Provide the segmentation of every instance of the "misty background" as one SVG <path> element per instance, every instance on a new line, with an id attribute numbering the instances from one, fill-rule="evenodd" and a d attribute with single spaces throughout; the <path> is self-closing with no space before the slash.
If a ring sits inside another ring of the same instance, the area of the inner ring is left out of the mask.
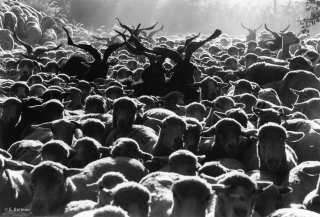
<path id="1" fill-rule="evenodd" d="M 298 33 L 301 28 L 297 20 L 307 16 L 305 9 L 305 0 L 72 0 L 70 7 L 70 16 L 72 20 L 85 24 L 88 27 L 93 29 L 104 25 L 110 32 L 116 22 L 115 17 L 117 17 L 124 23 L 128 25 L 136 25 L 141 23 L 143 27 L 149 26 L 159 21 L 157 28 L 164 24 L 164 29 L 161 34 L 176 34 L 190 32 L 212 33 L 217 28 L 221 29 L 223 33 L 235 35 L 246 35 L 248 32 L 241 27 L 241 20 L 247 28 L 256 28 L 262 24 L 266 23 L 271 30 L 278 31 L 282 30 L 289 24 L 291 24 L 290 30 Z M 310 34 L 318 34 L 320 31 L 320 27 L 319 23 L 310 28 Z"/>

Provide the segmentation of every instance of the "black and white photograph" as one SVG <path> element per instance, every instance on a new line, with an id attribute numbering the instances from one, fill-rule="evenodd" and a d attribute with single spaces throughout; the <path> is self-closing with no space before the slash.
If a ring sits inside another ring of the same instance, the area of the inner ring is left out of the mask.
<path id="1" fill-rule="evenodd" d="M 320 0 L 0 0 L 0 217 L 320 217 Z"/>

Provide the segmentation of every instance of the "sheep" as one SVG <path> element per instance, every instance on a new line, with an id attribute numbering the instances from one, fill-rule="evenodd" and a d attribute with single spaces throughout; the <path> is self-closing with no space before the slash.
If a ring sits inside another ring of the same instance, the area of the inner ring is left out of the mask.
<path id="1" fill-rule="evenodd" d="M 258 93 L 258 99 L 260 99 L 268 101 L 276 105 L 281 106 L 281 102 L 278 95 L 276 91 L 271 88 L 267 88 L 263 89 L 260 89 Z"/>
<path id="2" fill-rule="evenodd" d="M 19 140 L 21 141 L 17 141 L 10 146 L 8 150 L 8 153 L 10 153 L 12 157 L 13 160 L 22 161 L 33 165 L 35 164 L 34 160 L 38 158 L 40 151 L 43 145 L 43 143 L 39 141 L 35 140 Z"/>
<path id="3" fill-rule="evenodd" d="M 304 200 L 308 193 L 309 193 L 315 189 L 317 185 L 318 177 L 316 174 L 320 165 L 318 161 L 307 161 L 302 163 L 301 163 L 292 169 L 291 169 L 287 178 L 283 181 L 283 185 L 287 186 L 292 188 L 294 190 L 281 202 L 283 203 L 283 207 L 290 207 L 291 204 L 302 204 Z"/>
<path id="4" fill-rule="evenodd" d="M 167 156 L 169 155 L 176 150 L 181 149 L 183 146 L 183 138 L 182 138 L 187 128 L 187 124 L 186 123 L 181 117 L 174 115 L 175 116 L 170 116 L 164 119 L 162 122 L 160 127 L 161 127 L 158 140 L 156 142 L 152 148 L 153 149 L 149 152 L 155 156 Z"/>
<path id="5" fill-rule="evenodd" d="M 94 139 L 88 137 L 84 137 L 82 138 L 77 140 L 72 146 L 72 147 L 74 151 L 75 152 L 73 157 L 69 160 L 68 166 L 70 167 L 77 168 L 82 168 L 84 167 L 91 162 L 92 162 L 101 158 L 101 156 L 110 156 L 110 148 L 102 147 L 100 143 Z"/>
<path id="6" fill-rule="evenodd" d="M 152 155 L 144 152 L 140 150 L 138 143 L 133 139 L 122 137 L 115 141 L 111 149 L 110 155 L 112 156 L 110 157 L 117 157 L 119 156 L 133 158 L 137 159 L 141 159 L 144 161 L 150 160 L 154 157 Z"/>
<path id="7" fill-rule="evenodd" d="M 85 113 L 105 113 L 106 111 L 106 101 L 102 96 L 98 95 L 91 95 L 87 97 L 86 96 L 84 108 Z"/>
<path id="8" fill-rule="evenodd" d="M 58 163 L 49 161 L 43 161 L 31 171 L 31 178 L 34 189 L 34 194 L 31 207 L 31 210 L 34 215 L 39 215 L 58 214 L 62 213 L 67 203 L 73 200 L 96 200 L 97 194 L 92 190 L 87 188 L 85 184 L 94 182 L 104 173 L 110 171 L 118 171 L 123 173 L 128 180 L 138 181 L 147 174 L 147 172 L 141 163 L 135 160 L 122 157 L 116 158 L 105 158 L 92 162 L 82 169 L 70 169 Z M 52 180 L 57 180 L 57 182 L 52 182 Z"/>
<path id="9" fill-rule="evenodd" d="M 94 190 L 94 191 L 98 192 L 97 201 L 98 202 L 94 202 L 90 200 L 71 201 L 71 202 L 67 204 L 64 210 L 63 216 L 73 216 L 78 213 L 85 211 L 102 207 L 110 204 L 112 200 L 112 196 L 110 194 L 109 189 L 111 189 L 120 184 L 128 181 L 121 173 L 117 172 L 108 172 L 106 173 L 100 177 L 98 181 L 91 184 L 87 184 L 87 187 Z"/>
<path id="10" fill-rule="evenodd" d="M 200 135 L 203 129 L 202 124 L 197 119 L 189 117 L 187 117 L 183 119 L 186 121 L 187 127 L 183 137 L 184 144 L 184 148 L 190 151 L 195 154 L 198 153 L 198 148 L 200 141 L 201 137 Z"/>
<path id="11" fill-rule="evenodd" d="M 123 209 L 128 212 L 128 215 L 134 217 L 148 217 L 150 212 L 149 203 L 151 202 L 151 198 L 149 190 L 144 186 L 140 184 L 133 182 L 125 182 L 120 184 L 119 184 L 109 191 L 111 194 L 113 199 L 111 203 L 112 205 L 121 207 Z"/>
<path id="12" fill-rule="evenodd" d="M 320 94 L 319 90 L 318 90 L 314 88 L 305 88 L 301 90 L 290 89 L 294 94 L 298 96 L 296 101 L 294 102 L 296 103 L 300 103 L 309 100 L 313 98 L 320 98 Z"/>
<path id="13" fill-rule="evenodd" d="M 211 208 L 211 213 L 207 216 L 244 216 L 248 217 L 253 215 L 256 200 L 257 196 L 264 192 L 272 183 L 268 182 L 257 182 L 241 172 L 236 171 L 232 171 L 218 178 L 217 185 L 213 185 L 216 192 L 213 198 L 213 204 Z"/>
<path id="14" fill-rule="evenodd" d="M 204 174 L 211 177 L 218 177 L 231 171 L 230 169 L 224 166 L 218 161 L 211 161 L 203 164 L 198 170 L 199 175 L 201 178 L 202 174 Z"/>
<path id="15" fill-rule="evenodd" d="M 256 95 L 256 94 L 259 90 L 259 85 L 249 81 L 245 79 L 239 79 L 236 81 L 230 81 L 231 86 L 228 92 L 228 95 L 238 95 L 246 93 L 252 94 Z"/>
<path id="16" fill-rule="evenodd" d="M 278 177 L 275 175 L 271 173 L 263 171 L 255 170 L 253 171 L 249 171 L 247 174 L 250 178 L 256 181 L 266 181 L 266 182 L 270 181 L 270 185 L 264 189 L 263 193 L 257 196 L 256 200 L 255 211 L 262 216 L 266 216 L 275 210 L 281 208 L 279 207 L 283 207 L 283 202 L 292 192 L 293 191 L 291 187 L 285 186 L 280 186 L 275 184 L 275 183 L 279 183 Z"/>
<path id="17" fill-rule="evenodd" d="M 68 89 L 68 95 L 69 93 L 68 99 L 71 99 L 68 101 L 64 103 L 66 104 L 65 108 L 69 110 L 74 110 L 83 109 L 83 96 L 81 90 L 73 87 Z"/>
<path id="18" fill-rule="evenodd" d="M 124 210 L 119 207 L 117 207 L 108 205 L 101 208 L 88 211 L 82 212 L 74 216 L 75 217 L 103 217 L 101 216 L 108 217 L 129 217 L 129 215 Z"/>
<path id="19" fill-rule="evenodd" d="M 35 125 L 31 125 L 31 127 L 35 129 L 42 128 L 46 128 L 51 130 L 53 134 L 53 139 L 58 140 L 64 141 L 66 144 L 70 145 L 72 144 L 73 136 L 76 130 L 77 129 L 81 128 L 81 125 L 75 121 L 71 121 L 64 119 L 59 119 L 50 122 L 46 122 L 41 124 Z"/>
<path id="20" fill-rule="evenodd" d="M 319 182 L 319 178 L 315 189 L 308 193 L 304 199 L 303 201 L 303 205 L 305 206 L 307 210 L 313 211 L 318 213 L 320 212 L 319 207 L 319 184 L 320 186 Z M 313 167 L 311 171 L 308 171 L 306 167 L 305 172 L 308 172 L 308 174 L 313 175 L 319 175 L 319 168 L 317 167 Z"/>
<path id="21" fill-rule="evenodd" d="M 18 99 L 13 97 L 8 97 L 4 102 L 0 103 L 0 108 L 2 108 L 2 112 L 0 120 L 0 140 L 1 138 L 0 144 L 1 144 L 0 148 L 7 150 L 11 144 L 17 140 L 17 136 L 15 133 L 15 125 L 18 123 L 20 116 L 22 108 L 22 104 L 21 100 Z"/>
<path id="22" fill-rule="evenodd" d="M 286 141 L 299 141 L 304 135 L 304 133 L 288 131 L 283 127 L 275 123 L 270 122 L 261 126 L 257 133 L 258 140 L 257 149 L 257 154 L 259 161 L 259 169 L 263 171 L 268 171 L 273 172 L 279 175 L 279 177 L 283 177 L 289 173 L 290 169 L 294 168 L 297 164 L 297 159 L 296 155 L 292 149 L 286 144 Z"/>
<path id="23" fill-rule="evenodd" d="M 222 93 L 221 89 L 227 86 L 227 84 L 222 81 L 219 77 L 215 76 L 212 77 L 207 77 L 200 81 L 201 82 L 196 82 L 191 86 L 195 87 L 199 87 L 201 88 L 201 92 L 200 96 L 201 100 L 208 100 L 212 101 L 213 100 Z"/>
<path id="24" fill-rule="evenodd" d="M 1 27 L 0 32 L 0 37 L 1 35 L 0 44 L 0 48 L 2 48 L 4 50 L 12 50 L 14 47 L 14 41 L 12 36 L 11 35 L 10 31 L 6 29 L 2 29 Z"/>
<path id="25" fill-rule="evenodd" d="M 179 217 L 186 216 L 190 217 L 195 216 L 201 217 L 200 216 L 204 217 L 208 206 L 211 199 L 211 188 L 214 189 L 212 185 L 210 189 L 208 184 L 204 181 L 198 178 L 194 177 L 185 177 L 173 183 L 171 189 L 173 197 L 173 203 L 171 208 L 168 212 L 168 216 L 172 216 Z"/>
<path id="26" fill-rule="evenodd" d="M 216 116 L 217 115 L 221 118 L 229 118 L 234 119 L 240 123 L 242 127 L 247 128 L 254 128 L 253 124 L 250 123 L 248 119 L 248 117 L 244 110 L 237 108 L 233 109 L 231 109 L 227 111 L 225 112 L 227 113 L 215 112 Z"/>
<path id="27" fill-rule="evenodd" d="M 320 90 L 320 83 L 318 78 L 312 73 L 307 71 L 301 70 L 294 70 L 296 71 L 291 71 L 286 74 L 283 78 L 283 79 L 277 82 L 274 82 L 264 86 L 264 88 L 266 88 L 270 87 L 276 90 L 281 101 L 283 106 L 291 106 L 296 100 L 296 96 L 291 92 L 290 88 L 297 90 L 301 90 L 308 87 L 310 88 L 314 88 L 318 90 Z"/>
<path id="28" fill-rule="evenodd" d="M 183 99 L 184 97 L 184 96 L 181 92 L 177 91 L 173 91 L 171 92 L 170 92 L 166 95 L 162 97 L 159 97 L 160 100 L 164 101 L 164 105 L 163 108 L 170 110 L 178 114 L 179 116 L 180 111 L 178 105 L 183 105 L 185 104 Z"/>
<path id="29" fill-rule="evenodd" d="M 40 153 L 41 161 L 47 161 L 49 160 L 60 163 L 64 165 L 66 165 L 68 159 L 71 151 L 71 149 L 67 144 L 62 141 L 58 140 L 51 140 L 43 145 L 40 150 Z"/>
<path id="30" fill-rule="evenodd" d="M 261 86 L 269 83 L 283 79 L 286 74 L 290 71 L 290 69 L 286 67 L 268 63 L 262 62 L 258 62 L 260 63 L 251 64 L 253 65 L 249 66 L 244 74 L 238 74 L 239 77 L 256 83 Z"/>
<path id="31" fill-rule="evenodd" d="M 29 172 L 30 166 L 29 168 L 28 164 L 16 161 L 10 159 L 11 156 L 2 151 L 0 155 L 0 173 L 1 177 L 0 180 L 0 192 L 2 196 L 0 198 L 0 214 L 2 214 L 10 209 L 10 207 L 21 208 L 25 207 L 31 202 L 32 196 L 31 184 Z"/>
<path id="32" fill-rule="evenodd" d="M 254 114 L 258 117 L 258 121 L 257 126 L 258 128 L 265 124 L 269 122 L 278 123 L 276 124 L 281 124 L 282 120 L 282 117 L 286 116 L 284 115 L 282 110 L 278 110 L 278 111 L 272 108 L 264 109 L 253 107 L 252 110 Z"/>
<path id="33" fill-rule="evenodd" d="M 311 161 L 316 160 L 320 160 L 319 139 L 320 125 L 317 123 L 311 120 L 296 118 L 297 119 L 293 119 L 285 121 L 282 125 L 286 128 L 286 130 L 298 132 L 302 132 L 306 135 L 299 141 L 297 142 L 288 142 L 288 144 L 295 152 L 298 158 L 298 162 Z"/>
<path id="34" fill-rule="evenodd" d="M 82 49 L 90 54 L 94 59 L 93 63 L 89 63 L 83 62 L 89 66 L 89 70 L 84 73 L 83 78 L 88 81 L 92 81 L 96 78 L 105 78 L 109 68 L 111 64 L 107 62 L 111 54 L 119 48 L 125 44 L 123 43 L 115 43 L 109 46 L 105 51 L 103 57 L 101 57 L 101 56 L 97 49 L 96 49 L 91 45 L 82 44 L 78 44 L 74 43 L 69 34 L 68 30 L 64 27 L 63 28 L 66 33 L 67 37 L 68 45 Z"/>
<path id="35" fill-rule="evenodd" d="M 242 152 L 246 149 L 246 144 L 241 141 L 241 136 L 246 134 L 246 130 L 241 126 L 239 122 L 233 119 L 227 118 L 223 118 L 217 122 L 214 126 L 210 127 L 207 131 L 202 132 L 201 136 L 206 137 L 215 135 L 215 139 L 214 144 L 212 144 L 208 151 L 203 152 L 206 154 L 206 160 L 215 160 L 219 158 L 231 157 L 236 158 L 240 156 Z"/>
<path id="36" fill-rule="evenodd" d="M 140 125 L 135 125 L 133 124 L 136 118 L 137 110 L 137 105 L 134 100 L 127 97 L 121 97 L 114 102 L 113 109 L 113 128 L 108 137 L 105 145 L 108 147 L 117 139 L 121 137 L 126 137 L 135 139 L 138 143 L 142 151 L 150 153 L 152 149 L 158 138 L 155 133 L 151 128 Z"/>
<path id="37" fill-rule="evenodd" d="M 268 217 L 302 217 L 306 216 L 311 217 L 316 217 L 320 216 L 320 215 L 315 212 L 309 211 L 304 209 L 294 208 L 282 208 L 284 209 L 280 209 L 276 210 L 267 216 Z"/>
<path id="38" fill-rule="evenodd" d="M 10 96 L 19 98 L 20 99 L 26 98 L 29 94 L 30 90 L 29 86 L 26 83 L 22 82 L 15 82 L 10 88 Z"/>
<path id="39" fill-rule="evenodd" d="M 256 105 L 257 103 L 257 99 L 254 95 L 246 93 L 239 95 L 235 95 L 232 97 L 237 103 L 241 103 L 245 105 L 246 106 L 242 109 L 247 113 L 245 114 L 251 114 L 252 112 L 252 107 Z"/>
<path id="40" fill-rule="evenodd" d="M 306 58 L 302 56 L 295 56 L 295 57 L 287 59 L 289 63 L 289 66 L 290 70 L 304 70 L 312 72 L 314 71 L 311 61 Z"/>
<path id="41" fill-rule="evenodd" d="M 101 144 L 104 144 L 106 139 L 106 127 L 102 121 L 98 119 L 93 118 L 89 118 L 85 120 L 84 120 L 81 125 L 81 129 L 83 136 L 88 137 L 90 137 L 96 140 Z"/>
<path id="42" fill-rule="evenodd" d="M 298 103 L 293 104 L 293 111 L 299 111 L 306 115 L 308 119 L 318 119 L 320 116 L 319 112 L 318 111 L 320 100 L 320 98 L 313 98 L 306 101 Z"/>
<path id="43" fill-rule="evenodd" d="M 165 119 L 167 117 L 174 115 L 175 115 L 177 114 L 167 109 L 159 108 L 152 108 L 154 109 L 150 109 L 144 112 L 144 117 L 149 117 L 161 120 Z"/>
<path id="44" fill-rule="evenodd" d="M 289 31 L 290 32 L 285 32 L 281 33 L 282 41 L 282 47 L 280 51 L 278 53 L 277 58 L 279 59 L 286 60 L 286 59 L 291 57 L 290 51 L 289 48 L 292 45 L 296 44 L 300 42 L 300 40 L 293 32 Z"/>

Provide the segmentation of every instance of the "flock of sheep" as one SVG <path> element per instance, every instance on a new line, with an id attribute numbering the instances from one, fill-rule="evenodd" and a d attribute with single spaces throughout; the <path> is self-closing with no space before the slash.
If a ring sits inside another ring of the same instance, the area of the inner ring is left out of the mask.
<path id="1" fill-rule="evenodd" d="M 298 35 L 288 30 L 289 26 L 281 32 L 274 32 L 267 27 L 258 34 L 260 28 L 250 29 L 241 24 L 249 33 L 246 38 L 227 35 L 216 29 L 211 35 L 189 34 L 169 36 L 155 36 L 166 27 L 157 28 L 157 23 L 149 27 L 127 25 L 117 18 L 114 31 L 108 34 L 102 27 L 93 36 L 80 25 L 69 24 L 63 19 L 48 16 L 18 1 L 19 0 L 0 2 L 0 216 L 153 217 L 307 217 L 320 216 L 320 79 L 320 36 Z"/>

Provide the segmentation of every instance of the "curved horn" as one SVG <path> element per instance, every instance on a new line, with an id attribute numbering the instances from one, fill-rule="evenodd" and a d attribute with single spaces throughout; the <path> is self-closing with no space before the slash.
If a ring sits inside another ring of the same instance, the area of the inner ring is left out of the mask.
<path id="1" fill-rule="evenodd" d="M 150 32 L 147 38 L 151 39 L 154 35 L 162 30 L 163 30 L 164 26 L 163 24 L 161 27 L 162 28 L 157 29 L 159 30 L 155 30 L 151 32 Z"/>
<path id="2" fill-rule="evenodd" d="M 186 40 L 185 43 L 184 47 L 186 48 L 191 42 L 200 36 L 200 32 L 199 34 Z"/>
<path id="3" fill-rule="evenodd" d="M 125 43 L 127 48 L 129 51 L 130 52 L 137 55 L 140 55 L 140 53 L 138 53 L 137 49 L 130 43 L 127 41 L 126 36 L 125 34 L 120 32 L 116 30 L 113 30 L 116 32 L 123 38 L 124 42 Z"/>
<path id="4" fill-rule="evenodd" d="M 158 23 L 157 21 L 155 24 L 149 27 L 143 28 L 140 29 L 142 30 L 153 30 L 156 26 Z"/>
<path id="5" fill-rule="evenodd" d="M 33 51 L 33 47 L 29 44 L 25 42 L 18 38 L 18 37 L 15 32 L 14 30 L 12 33 L 15 39 L 26 48 L 27 52 L 28 57 L 29 56 L 31 55 Z"/>
<path id="6" fill-rule="evenodd" d="M 283 30 L 279 32 L 283 33 L 290 27 L 290 23 L 284 30 Z"/>
<path id="7" fill-rule="evenodd" d="M 103 62 L 107 62 L 108 59 L 112 53 L 121 47 L 126 43 L 124 42 L 122 43 L 115 43 L 110 45 L 105 51 L 103 57 Z"/>
<path id="8" fill-rule="evenodd" d="M 118 20 L 120 26 L 128 31 L 132 34 L 132 32 L 135 30 L 133 29 L 132 29 L 126 25 L 122 24 L 120 20 L 118 19 L 120 18 L 114 18 Z"/>
<path id="9" fill-rule="evenodd" d="M 202 41 L 198 42 L 192 42 L 186 47 L 185 56 L 185 61 L 190 61 L 190 59 L 194 51 L 195 51 L 203 45 L 208 42 L 220 36 L 221 32 L 222 34 L 221 30 L 217 29 L 216 29 L 214 33 L 206 39 Z"/>
<path id="10" fill-rule="evenodd" d="M 159 55 L 163 56 L 172 60 L 176 63 L 179 63 L 183 61 L 181 60 L 183 60 L 181 56 L 178 52 L 167 48 L 159 47 L 155 47 L 154 49 L 153 47 L 153 51 Z"/>
<path id="11" fill-rule="evenodd" d="M 98 50 L 91 45 L 83 44 L 75 44 L 72 40 L 67 29 L 64 26 L 63 28 L 65 31 L 66 32 L 68 41 L 68 45 L 72 46 L 77 47 L 84 50 L 85 51 L 86 51 L 91 54 L 96 61 L 101 61 L 101 56 Z"/>
<path id="12" fill-rule="evenodd" d="M 241 21 L 241 26 L 245 29 L 249 31 L 250 31 L 250 29 L 244 26 L 242 22 Z"/>
<path id="13" fill-rule="evenodd" d="M 39 56 L 44 53 L 47 52 L 55 50 L 57 50 L 63 45 L 61 44 L 60 44 L 56 47 L 47 49 L 43 48 L 36 49 L 34 52 L 35 54 L 35 56 Z"/>
<path id="14" fill-rule="evenodd" d="M 279 34 L 275 32 L 270 30 L 267 26 L 267 24 L 265 24 L 265 29 L 271 33 L 272 33 L 272 35 L 276 38 L 280 38 Z"/>
<path id="15" fill-rule="evenodd" d="M 100 37 L 93 35 L 91 35 L 93 38 L 99 41 L 105 40 L 109 40 L 109 37 Z"/>
<path id="16" fill-rule="evenodd" d="M 261 28 L 262 27 L 262 23 L 259 27 L 254 29 L 255 32 Z"/>

